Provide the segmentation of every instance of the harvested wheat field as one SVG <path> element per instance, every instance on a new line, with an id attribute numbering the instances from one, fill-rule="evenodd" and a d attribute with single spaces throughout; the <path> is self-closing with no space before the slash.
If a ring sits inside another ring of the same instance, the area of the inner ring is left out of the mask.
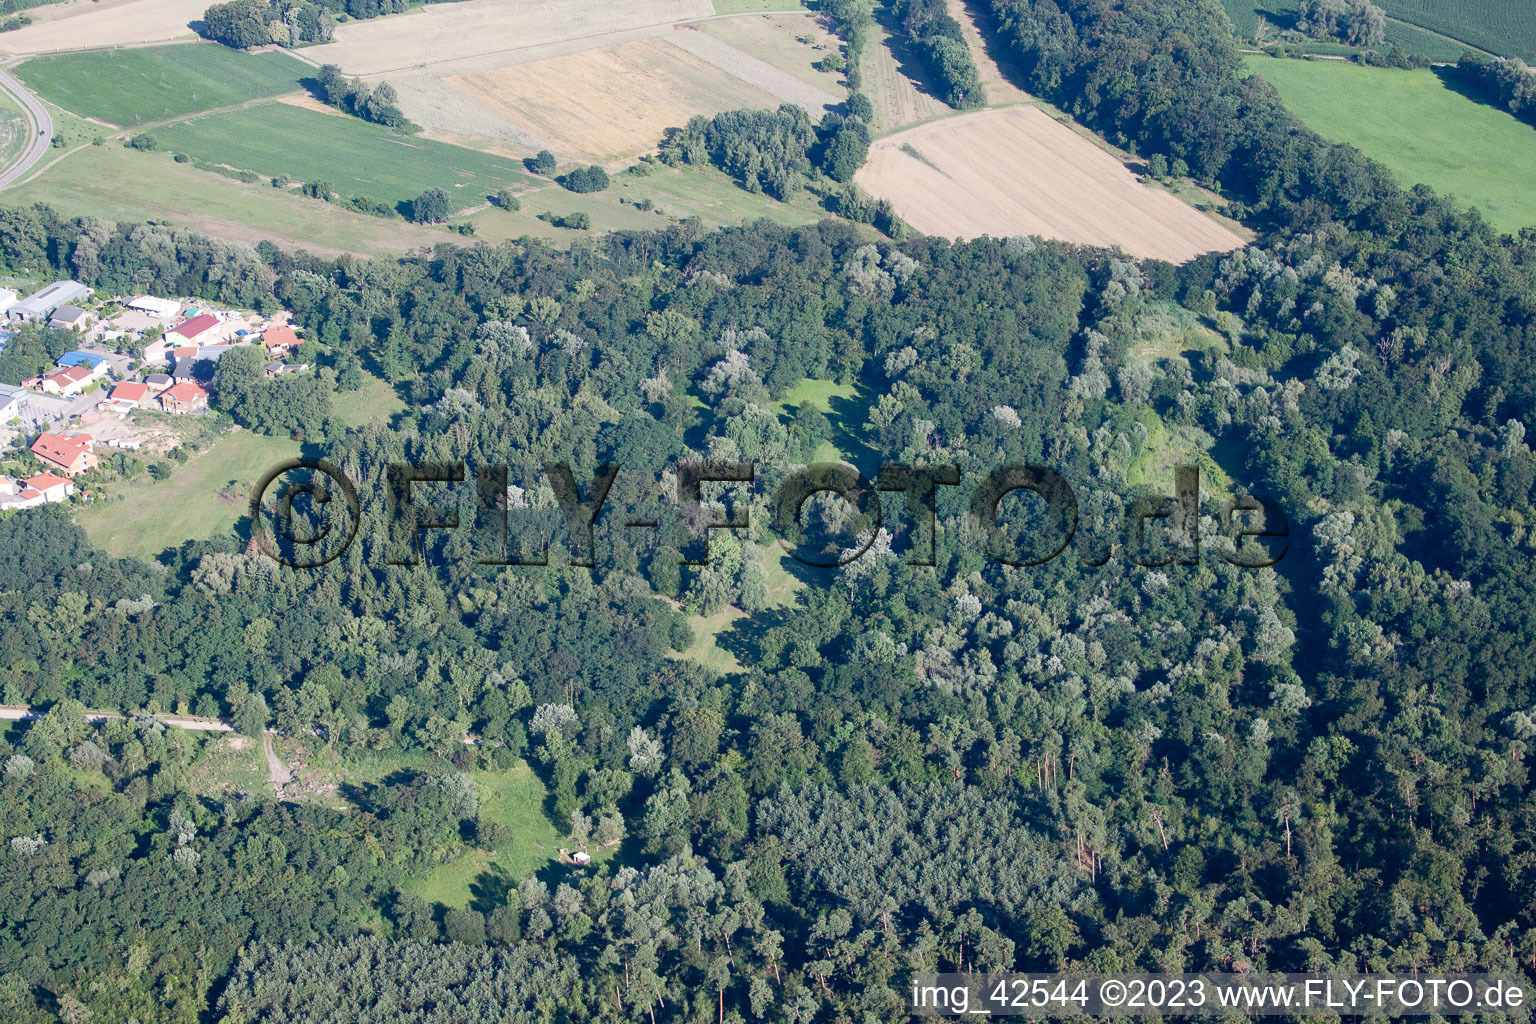
<path id="1" fill-rule="evenodd" d="M 758 58 L 827 93 L 842 96 L 845 92 L 842 73 L 816 70 L 814 64 L 824 58 L 842 52 L 842 42 L 826 28 L 819 16 L 808 13 L 792 14 L 757 14 L 711 19 L 697 24 L 697 30 Z"/>
<path id="2" fill-rule="evenodd" d="M 919 85 L 907 73 L 919 74 L 920 70 L 910 58 L 899 60 L 891 46 L 899 44 L 878 21 L 873 25 L 860 62 L 864 81 L 863 90 L 871 99 L 874 110 L 872 128 L 878 133 L 889 132 L 914 123 L 945 114 L 951 109 L 923 85 Z"/>
<path id="3" fill-rule="evenodd" d="M 948 237 L 1033 235 L 1098 246 L 1117 246 L 1133 256 L 1184 262 L 1204 252 L 1234 250 L 1245 243 L 1239 236 L 1162 189 L 1144 185 L 1112 155 L 1032 105 L 984 111 L 925 124 L 877 141 L 855 181 L 872 195 L 890 199 L 901 216 L 923 233 Z"/>
<path id="4" fill-rule="evenodd" d="M 630 159 L 654 149 L 667 127 L 682 126 L 691 116 L 747 107 L 774 108 L 780 101 L 662 39 L 644 40 L 445 79 L 451 85 L 555 152 L 562 161 L 575 159 L 600 162 Z"/>
<path id="5" fill-rule="evenodd" d="M 500 53 L 514 60 L 518 51 L 549 44 L 577 41 L 628 30 L 709 16 L 714 12 L 709 0 L 466 0 L 462 2 L 429 4 L 419 11 L 350 23 L 337 27 L 333 42 L 304 49 L 305 56 L 315 64 L 338 63 L 348 74 L 368 76 Z"/>
<path id="6" fill-rule="evenodd" d="M 173 40 L 194 37 L 190 22 L 201 19 L 209 0 L 68 0 L 68 2 L 38 7 L 25 12 L 35 19 L 33 25 L 0 35 L 0 53 L 31 54 L 68 49 L 80 49 Z"/>
<path id="7" fill-rule="evenodd" d="M 807 109 L 813 119 L 818 119 L 824 109 L 839 105 L 845 97 L 845 90 L 833 83 L 831 91 L 806 82 L 791 71 L 764 60 L 747 51 L 688 25 L 680 25 L 668 36 L 671 42 L 700 59 L 718 68 L 727 74 L 767 93 L 781 102 L 795 104 Z M 721 19 L 725 21 L 737 21 L 742 19 Z"/>

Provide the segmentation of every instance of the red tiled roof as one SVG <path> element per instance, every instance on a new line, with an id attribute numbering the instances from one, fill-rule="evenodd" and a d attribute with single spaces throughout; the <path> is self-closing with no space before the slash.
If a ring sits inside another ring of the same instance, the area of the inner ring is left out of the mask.
<path id="1" fill-rule="evenodd" d="M 113 389 L 109 398 L 114 401 L 124 401 L 141 402 L 148 393 L 148 386 L 142 383 L 129 381 L 117 384 Z"/>
<path id="2" fill-rule="evenodd" d="M 91 377 L 91 370 L 83 365 L 65 367 L 54 370 L 44 375 L 43 380 L 64 381 L 68 383 L 74 383 L 86 380 Z"/>
<path id="3" fill-rule="evenodd" d="M 279 325 L 268 330 L 261 336 L 262 344 L 269 349 L 277 347 L 296 348 L 300 343 L 298 336 L 292 328 L 285 325 Z"/>
<path id="4" fill-rule="evenodd" d="M 38 456 L 68 469 L 76 464 L 82 456 L 90 453 L 92 439 L 90 434 L 62 435 L 43 433 L 30 449 Z"/>
<path id="5" fill-rule="evenodd" d="M 193 402 L 200 397 L 206 399 L 208 394 L 206 390 L 192 381 L 183 381 L 166 390 L 162 395 L 162 399 L 168 398 L 174 401 Z"/>
<path id="6" fill-rule="evenodd" d="M 215 326 L 219 323 L 219 319 L 211 314 L 202 314 L 185 321 L 171 329 L 168 333 L 189 339 L 193 338 Z"/>
<path id="7" fill-rule="evenodd" d="M 45 473 L 27 479 L 23 482 L 26 486 L 35 490 L 40 493 L 62 484 L 69 484 L 68 480 Z"/>

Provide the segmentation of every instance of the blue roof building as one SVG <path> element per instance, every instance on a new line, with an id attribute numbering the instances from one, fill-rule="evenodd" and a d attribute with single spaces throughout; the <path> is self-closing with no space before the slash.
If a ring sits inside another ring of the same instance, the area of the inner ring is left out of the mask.
<path id="1" fill-rule="evenodd" d="M 62 355 L 56 362 L 56 366 L 65 367 L 83 365 L 87 365 L 93 370 L 109 360 L 97 353 L 78 350 L 72 350 Z"/>

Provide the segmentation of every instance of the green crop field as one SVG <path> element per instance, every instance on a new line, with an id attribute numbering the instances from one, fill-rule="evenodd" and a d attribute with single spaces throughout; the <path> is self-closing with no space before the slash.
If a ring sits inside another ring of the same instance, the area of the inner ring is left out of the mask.
<path id="1" fill-rule="evenodd" d="M 443 187 L 456 209 L 483 205 L 487 195 L 507 186 L 516 189 L 532 182 L 515 160 L 387 130 L 356 118 L 331 115 L 280 103 L 267 103 L 236 110 L 196 117 L 155 129 L 161 148 L 185 153 L 204 161 L 252 171 L 269 178 L 283 173 L 300 182 L 328 182 L 344 195 L 361 196 L 396 206 L 412 199 L 429 187 Z"/>
<path id="2" fill-rule="evenodd" d="M 17 74 L 42 97 L 78 115 L 129 127 L 301 89 L 300 80 L 315 70 L 288 54 L 273 52 L 250 54 L 215 44 L 184 44 L 77 53 L 33 58 L 20 66 Z"/>
<path id="3" fill-rule="evenodd" d="M 1455 60 L 1470 46 L 1504 56 L 1536 61 L 1536 21 L 1526 0 L 1378 0 L 1387 13 L 1387 40 L 1414 54 L 1423 54 L 1431 60 Z M 1261 16 L 1278 28 L 1289 28 L 1296 13 L 1296 0 L 1275 0 L 1275 4 L 1254 0 L 1222 0 L 1233 26 L 1241 37 L 1252 38 Z"/>
<path id="4" fill-rule="evenodd" d="M 1500 55 L 1519 57 L 1528 61 L 1536 59 L 1536 14 L 1528 0 L 1387 0 L 1383 5 L 1391 17 L 1440 33 Z"/>
<path id="5" fill-rule="evenodd" d="M 1275 85 L 1287 105 L 1323 136 L 1353 145 L 1390 167 L 1405 185 L 1423 183 L 1480 208 L 1487 220 L 1501 230 L 1512 231 L 1536 223 L 1536 191 L 1530 187 L 1530 168 L 1536 165 L 1536 130 L 1497 108 L 1476 102 L 1448 88 L 1432 70 L 1410 71 L 1375 69 L 1338 61 L 1308 61 L 1252 57 L 1248 65 Z"/>
<path id="6" fill-rule="evenodd" d="M 1386 40 L 1437 61 L 1454 61 L 1470 46 L 1501 55 L 1520 57 L 1528 61 L 1536 59 L 1536 21 L 1524 0 L 1378 0 L 1391 19 L 1386 30 Z M 1290 27 L 1296 12 L 1295 0 L 1277 0 L 1271 4 L 1254 0 L 1223 0 L 1228 15 L 1240 37 L 1252 38 L 1261 15 L 1278 28 Z"/>

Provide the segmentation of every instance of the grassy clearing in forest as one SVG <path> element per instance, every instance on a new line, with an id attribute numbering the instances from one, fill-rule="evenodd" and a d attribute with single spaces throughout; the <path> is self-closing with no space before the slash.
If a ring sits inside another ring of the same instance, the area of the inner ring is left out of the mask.
<path id="1" fill-rule="evenodd" d="M 525 762 L 520 762 L 513 770 L 497 772 L 479 771 L 474 773 L 480 792 L 480 818 L 506 826 L 514 837 L 509 847 L 493 852 L 473 848 L 415 882 L 412 888 L 418 898 L 459 909 L 481 900 L 482 894 L 506 885 L 515 887 L 520 880 L 542 870 L 558 857 L 558 851 L 567 841 L 544 812 L 547 793 L 541 780 Z M 589 850 L 600 863 L 613 855 L 614 848 Z"/>
<path id="2" fill-rule="evenodd" d="M 102 488 L 110 495 L 121 494 L 123 500 L 105 501 L 78 510 L 76 520 L 86 531 L 93 544 L 116 556 L 150 560 L 167 548 L 229 532 L 246 511 L 250 488 L 274 463 L 299 454 L 299 446 L 293 441 L 241 431 L 224 436 L 174 469 L 168 480 L 154 481 L 146 472 L 129 481 L 111 483 Z M 237 481 L 233 502 L 220 495 L 231 481 Z"/>

